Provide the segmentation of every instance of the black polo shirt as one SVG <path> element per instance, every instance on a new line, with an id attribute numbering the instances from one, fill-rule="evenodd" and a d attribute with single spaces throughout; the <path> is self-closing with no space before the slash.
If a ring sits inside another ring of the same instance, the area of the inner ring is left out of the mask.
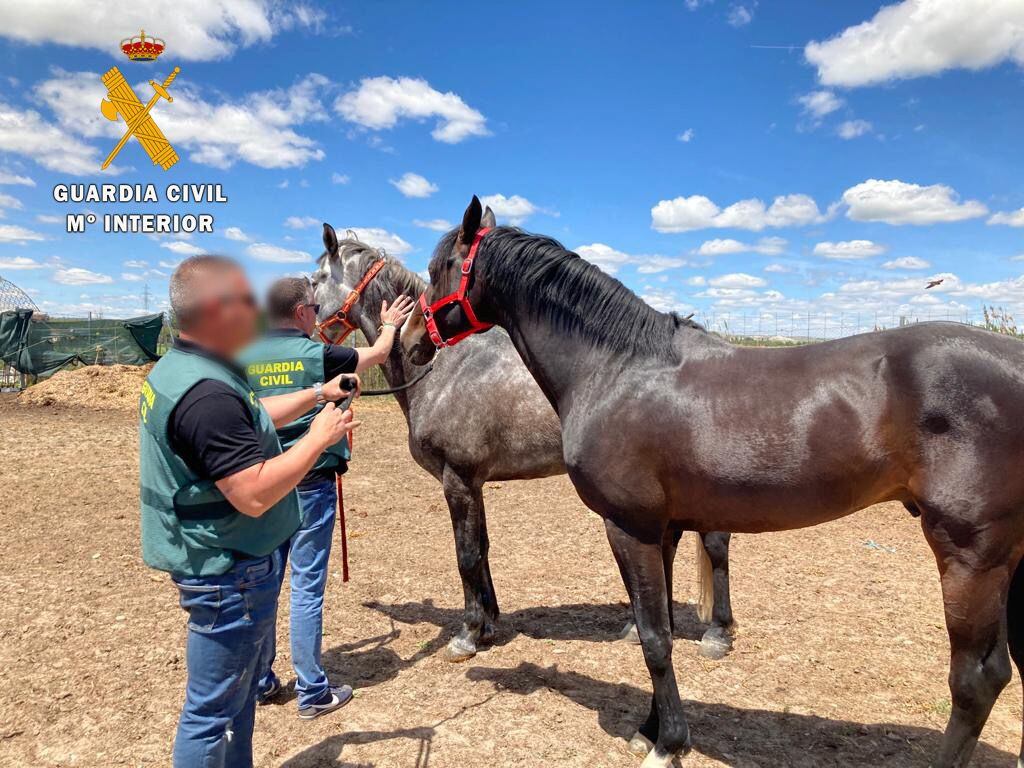
<path id="1" fill-rule="evenodd" d="M 222 381 L 202 380 L 182 397 L 172 412 L 168 424 L 168 439 L 173 449 L 198 476 L 216 481 L 268 460 L 261 448 L 249 408 L 238 394 Z M 324 345 L 325 377 L 329 380 L 342 373 L 354 373 L 358 362 L 358 352 L 352 348 Z M 244 380 L 245 374 L 242 369 L 189 340 L 178 338 L 174 343 L 178 349 L 214 359 L 236 371 Z M 302 481 L 299 487 L 314 485 L 334 477 L 335 472 L 330 469 L 317 472 L 311 471 Z M 278 329 L 270 333 L 303 337 L 302 332 L 296 329 Z"/>

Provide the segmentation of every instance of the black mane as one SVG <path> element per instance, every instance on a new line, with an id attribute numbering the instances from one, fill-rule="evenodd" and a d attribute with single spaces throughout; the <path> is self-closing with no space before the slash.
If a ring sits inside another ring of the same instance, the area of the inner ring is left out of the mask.
<path id="1" fill-rule="evenodd" d="M 558 330 L 614 350 L 652 355 L 664 359 L 675 359 L 677 353 L 672 343 L 677 329 L 684 326 L 704 330 L 698 323 L 673 313 L 661 313 L 651 307 L 619 281 L 551 238 L 530 234 L 513 227 L 500 227 L 490 232 L 482 242 L 479 267 L 490 284 L 500 287 L 503 302 L 508 302 L 549 323 Z M 456 234 L 450 233 L 445 239 L 449 253 Z"/>

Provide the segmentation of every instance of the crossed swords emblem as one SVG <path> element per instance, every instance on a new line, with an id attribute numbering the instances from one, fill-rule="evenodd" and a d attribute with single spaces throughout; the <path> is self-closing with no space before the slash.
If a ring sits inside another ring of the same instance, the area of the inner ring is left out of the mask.
<path id="1" fill-rule="evenodd" d="M 162 84 L 152 79 L 149 84 L 155 92 L 147 104 L 143 105 L 116 65 L 101 77 L 108 92 L 108 99 L 101 100 L 100 111 L 108 120 L 116 121 L 119 115 L 124 120 L 128 129 L 103 163 L 101 169 L 107 168 L 132 136 L 136 137 L 154 164 L 166 170 L 176 163 L 179 157 L 149 113 L 160 97 L 172 103 L 174 98 L 169 94 L 168 89 L 180 71 L 179 66 L 175 68 Z"/>

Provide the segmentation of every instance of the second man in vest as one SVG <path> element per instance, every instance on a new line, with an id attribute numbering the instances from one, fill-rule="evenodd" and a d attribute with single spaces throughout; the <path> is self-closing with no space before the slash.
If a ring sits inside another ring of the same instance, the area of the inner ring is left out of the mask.
<path id="1" fill-rule="evenodd" d="M 350 455 L 348 438 L 328 447 L 298 487 L 302 516 L 300 527 L 281 548 L 282 559 L 291 562 L 291 611 L 290 628 L 292 660 L 296 672 L 299 718 L 311 719 L 340 708 L 352 698 L 352 690 L 348 685 L 332 686 L 322 666 L 323 605 L 337 504 L 336 477 L 345 472 Z M 383 332 L 374 347 L 358 349 L 326 345 L 310 340 L 318 315 L 311 284 L 304 278 L 282 278 L 269 287 L 266 303 L 270 328 L 266 335 L 247 350 L 243 358 L 249 383 L 261 397 L 297 391 L 331 379 L 340 374 L 355 374 L 383 361 L 393 346 L 395 330 L 404 322 L 412 308 L 412 300 L 404 296 L 382 314 Z M 277 431 L 284 449 L 302 439 L 320 408 L 315 408 Z M 260 702 L 270 701 L 282 687 L 272 668 L 274 654 L 266 668 L 261 671 Z"/>

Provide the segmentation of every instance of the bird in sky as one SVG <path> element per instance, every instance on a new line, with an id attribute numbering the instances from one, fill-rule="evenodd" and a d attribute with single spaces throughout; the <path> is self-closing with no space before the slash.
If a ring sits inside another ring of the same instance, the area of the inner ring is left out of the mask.
<path id="1" fill-rule="evenodd" d="M 925 290 L 938 286 L 944 282 L 944 277 L 939 279 L 931 280 L 926 286 Z"/>

